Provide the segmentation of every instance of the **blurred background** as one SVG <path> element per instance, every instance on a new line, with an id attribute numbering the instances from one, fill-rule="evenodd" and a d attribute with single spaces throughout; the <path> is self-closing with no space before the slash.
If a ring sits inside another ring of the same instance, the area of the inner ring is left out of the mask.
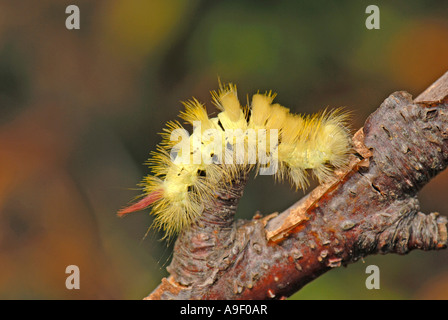
<path id="1" fill-rule="evenodd" d="M 174 120 L 182 107 L 180 101 L 196 97 L 213 112 L 209 91 L 217 88 L 219 80 L 236 83 L 241 101 L 257 91 L 273 90 L 278 93 L 276 101 L 296 112 L 311 113 L 323 108 L 344 106 L 353 112 L 352 130 L 356 131 L 388 95 L 397 90 L 406 90 L 415 97 L 448 69 L 448 3 L 444 1 L 300 1 L 101 0 L 96 1 L 30 0 L 12 1 L 0 0 L 0 299 L 142 299 L 158 285 L 171 258 L 172 246 L 160 240 L 162 235 L 152 231 L 145 236 L 152 220 L 148 210 L 119 219 L 115 213 L 140 193 L 136 186 L 149 171 L 143 164 L 160 139 L 159 133 L 167 120 Z M 448 299 L 448 250 L 436 252 L 413 252 L 405 256 L 389 255 L 368 257 L 363 261 L 330 272 L 317 279 L 291 298 L 300 299 Z M 261 176 L 250 182 L 238 210 L 238 218 L 250 218 L 258 210 L 265 214 L 286 209 L 304 194 L 293 192 L 288 185 L 274 184 L 271 178 Z M 448 172 L 434 179 L 421 193 L 422 212 L 438 211 L 447 216 Z M 381 290 L 367 290 L 365 268 L 371 264 L 379 266 L 381 273 Z M 66 30 L 66 6 L 77 4 L 81 14 L 81 30 Z M 80 267 L 81 290 L 67 290 L 65 268 L 73 264 Z M 380 31 L 365 28 L 366 7 L 371 4 L 380 7 Z"/>

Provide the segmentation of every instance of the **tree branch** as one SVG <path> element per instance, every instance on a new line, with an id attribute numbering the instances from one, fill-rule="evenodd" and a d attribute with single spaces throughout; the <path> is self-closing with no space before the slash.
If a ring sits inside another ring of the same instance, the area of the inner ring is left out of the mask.
<path id="1" fill-rule="evenodd" d="M 257 215 L 250 221 L 233 221 L 238 201 L 242 194 L 247 178 L 247 173 L 243 172 L 227 191 L 217 195 L 214 203 L 208 203 L 201 218 L 190 228 L 179 235 L 174 248 L 173 259 L 168 269 L 170 275 L 145 299 L 277 299 L 289 296 L 320 275 L 334 268 L 354 262 L 367 255 L 392 253 L 405 254 L 414 249 L 433 250 L 447 248 L 447 219 L 437 213 L 425 214 L 420 211 L 417 193 L 433 177 L 445 169 L 448 163 L 448 72 L 414 100 L 405 92 L 395 92 L 367 119 L 364 126 L 353 137 L 354 152 L 349 168 L 337 173 L 336 179 L 318 187 L 287 210 L 264 217 Z"/>

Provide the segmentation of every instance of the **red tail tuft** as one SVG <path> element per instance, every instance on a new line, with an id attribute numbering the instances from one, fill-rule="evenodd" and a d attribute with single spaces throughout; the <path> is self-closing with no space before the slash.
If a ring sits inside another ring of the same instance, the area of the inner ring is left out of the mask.
<path id="1" fill-rule="evenodd" d="M 118 211 L 118 216 L 121 217 L 129 213 L 130 213 L 142 210 L 146 208 L 153 203 L 158 200 L 163 196 L 163 191 L 161 190 L 157 190 L 155 191 L 150 193 L 142 199 L 139 201 L 129 206 Z"/>

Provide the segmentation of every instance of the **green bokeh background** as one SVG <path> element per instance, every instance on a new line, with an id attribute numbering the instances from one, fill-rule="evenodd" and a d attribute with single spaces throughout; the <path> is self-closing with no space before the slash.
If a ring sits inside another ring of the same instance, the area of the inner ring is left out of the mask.
<path id="1" fill-rule="evenodd" d="M 139 194 L 136 185 L 149 171 L 143 164 L 160 139 L 158 134 L 166 121 L 174 119 L 181 109 L 181 101 L 195 97 L 206 103 L 210 111 L 216 113 L 211 104 L 209 91 L 217 88 L 219 80 L 236 83 L 241 101 L 257 91 L 272 90 L 277 93 L 276 101 L 298 113 L 312 113 L 327 107 L 344 106 L 353 112 L 352 129 L 356 131 L 388 95 L 397 90 L 405 90 L 416 96 L 448 69 L 448 3 L 444 1 L 244 1 L 143 0 L 63 1 L 0 0 L 0 299 L 140 299 L 150 293 L 167 273 L 165 269 L 171 257 L 172 246 L 160 240 L 161 234 L 146 231 L 152 220 L 147 210 L 119 220 L 114 213 Z M 388 255 L 368 257 L 363 261 L 331 271 L 312 282 L 291 298 L 296 299 L 448 299 L 448 252 L 415 252 L 405 256 Z M 288 185 L 275 184 L 270 177 L 258 177 L 249 183 L 238 210 L 238 218 L 250 218 L 258 210 L 265 214 L 285 209 L 304 194 L 292 192 Z M 438 211 L 447 215 L 448 174 L 442 173 L 420 193 L 422 212 Z M 81 30 L 67 30 L 65 8 L 71 4 L 79 5 L 81 13 Z M 81 269 L 81 290 L 67 290 L 65 268 L 73 263 Z M 366 266 L 376 264 L 381 270 L 381 290 L 366 290 Z M 366 7 L 372 3 L 380 7 L 380 31 L 365 28 Z"/>

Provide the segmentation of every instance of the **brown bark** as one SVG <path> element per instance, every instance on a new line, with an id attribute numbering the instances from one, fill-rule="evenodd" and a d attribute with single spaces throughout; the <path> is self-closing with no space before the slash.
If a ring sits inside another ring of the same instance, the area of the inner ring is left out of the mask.
<path id="1" fill-rule="evenodd" d="M 407 92 L 395 92 L 367 119 L 364 126 L 353 137 L 354 152 L 350 167 L 342 172 L 338 172 L 335 180 L 317 188 L 284 212 L 263 217 L 257 215 L 250 221 L 233 221 L 238 201 L 242 194 L 247 177 L 244 172 L 227 191 L 217 195 L 215 202 L 207 204 L 203 215 L 195 225 L 180 234 L 175 245 L 172 262 L 168 269 L 170 275 L 145 299 L 277 299 L 289 296 L 320 275 L 334 268 L 354 262 L 367 255 L 392 253 L 405 254 L 414 249 L 433 250 L 447 248 L 447 219 L 437 213 L 425 214 L 420 212 L 417 193 L 433 177 L 445 169 L 448 163 L 448 72 L 414 100 Z"/>

